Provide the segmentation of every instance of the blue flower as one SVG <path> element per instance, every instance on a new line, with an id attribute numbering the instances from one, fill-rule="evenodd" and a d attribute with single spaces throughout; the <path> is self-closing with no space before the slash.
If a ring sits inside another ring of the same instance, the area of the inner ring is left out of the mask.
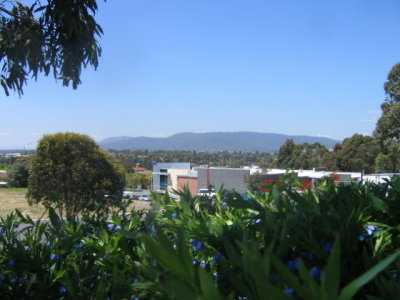
<path id="1" fill-rule="evenodd" d="M 172 214 L 172 218 L 177 218 L 177 216 L 178 216 L 176 212 L 175 212 L 173 213 Z"/>
<path id="2" fill-rule="evenodd" d="M 50 260 L 54 261 L 59 259 L 59 256 L 56 254 L 51 254 L 50 256 Z"/>
<path id="3" fill-rule="evenodd" d="M 213 277 L 217 278 L 218 277 L 218 273 L 216 272 L 214 272 L 213 275 Z"/>
<path id="4" fill-rule="evenodd" d="M 133 279 L 132 280 L 133 283 L 138 283 L 139 281 L 139 279 L 137 278 L 135 278 Z"/>
<path id="5" fill-rule="evenodd" d="M 288 262 L 287 265 L 288 269 L 291 271 L 296 271 L 298 266 L 298 264 L 297 260 L 292 260 Z"/>
<path id="6" fill-rule="evenodd" d="M 32 249 L 28 246 L 24 246 L 24 250 L 26 251 L 30 251 Z"/>
<path id="7" fill-rule="evenodd" d="M 135 296 L 132 296 L 128 299 L 133 300 L 139 300 L 141 299 Z"/>
<path id="8" fill-rule="evenodd" d="M 323 247 L 324 248 L 326 252 L 331 253 L 333 249 L 333 247 L 332 243 L 328 242 L 324 244 Z"/>
<path id="9" fill-rule="evenodd" d="M 371 225 L 367 225 L 366 227 L 365 225 L 365 230 L 369 236 L 373 235 L 377 230 L 378 229 L 377 226 Z"/>
<path id="10" fill-rule="evenodd" d="M 247 194 L 244 194 L 242 197 L 242 199 L 247 201 L 248 199 L 249 201 L 249 196 L 248 198 Z"/>
<path id="11" fill-rule="evenodd" d="M 15 261 L 11 259 L 10 261 L 9 259 L 8 265 L 11 266 L 15 266 Z"/>
<path id="12" fill-rule="evenodd" d="M 84 244 L 81 240 L 80 243 L 75 245 L 74 248 L 77 250 L 79 250 L 83 248 L 84 246 Z"/>
<path id="13" fill-rule="evenodd" d="M 2 283 L 4 281 L 5 277 L 6 276 L 0 275 L 0 283 Z"/>
<path id="14" fill-rule="evenodd" d="M 3 228 L 0 228 L 0 234 L 5 234 L 6 232 L 7 231 Z"/>
<path id="15" fill-rule="evenodd" d="M 192 240 L 191 242 L 192 246 L 192 250 L 195 251 L 199 251 L 203 249 L 204 249 L 204 245 L 203 243 L 196 240 Z"/>
<path id="16" fill-rule="evenodd" d="M 10 284 L 13 285 L 15 285 L 17 283 L 17 279 L 14 278 L 10 280 Z"/>
<path id="17" fill-rule="evenodd" d="M 200 267 L 204 269 L 206 268 L 207 264 L 207 262 L 203 261 L 200 262 Z"/>
<path id="18" fill-rule="evenodd" d="M 228 203 L 224 201 L 222 201 L 221 204 L 221 206 L 228 206 Z"/>
<path id="19" fill-rule="evenodd" d="M 49 241 L 45 243 L 45 247 L 46 246 L 50 248 L 52 247 L 50 242 Z"/>
<path id="20" fill-rule="evenodd" d="M 220 253 L 215 253 L 217 254 L 214 254 L 212 258 L 215 263 L 219 263 L 221 260 L 225 260 L 226 258 L 225 256 Z"/>
<path id="21" fill-rule="evenodd" d="M 254 225 L 255 224 L 258 224 L 262 222 L 262 220 L 260 219 L 257 219 L 253 220 Z"/>
<path id="22" fill-rule="evenodd" d="M 315 279 L 320 280 L 321 274 L 321 269 L 319 267 L 315 266 L 311 268 L 309 272 L 310 272 L 310 273 Z"/>
<path id="23" fill-rule="evenodd" d="M 194 258 L 192 262 L 193 265 L 197 265 L 201 262 L 196 258 Z"/>
<path id="24" fill-rule="evenodd" d="M 365 240 L 365 236 L 364 235 L 360 235 L 359 238 L 360 241 L 364 241 Z"/>
<path id="25" fill-rule="evenodd" d="M 112 224 L 108 224 L 107 226 L 109 230 L 118 231 L 122 228 L 118 225 Z"/>
<path id="26" fill-rule="evenodd" d="M 294 297 L 295 295 L 295 291 L 292 289 L 291 289 L 287 288 L 289 289 L 284 289 L 282 292 L 287 295 L 290 296 Z"/>
<path id="27" fill-rule="evenodd" d="M 67 292 L 67 288 L 65 286 L 61 286 L 59 289 L 59 293 L 61 294 L 65 294 Z"/>

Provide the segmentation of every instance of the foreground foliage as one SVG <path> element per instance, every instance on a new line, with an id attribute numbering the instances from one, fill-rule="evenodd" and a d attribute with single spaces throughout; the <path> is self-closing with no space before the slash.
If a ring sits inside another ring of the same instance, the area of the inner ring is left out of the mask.
<path id="1" fill-rule="evenodd" d="M 50 208 L 50 221 L 34 221 L 18 212 L 0 220 L 0 239 L 2 250 L 0 256 L 0 293 L 4 298 L 33 299 L 256 299 L 398 299 L 400 295 L 398 248 L 400 241 L 398 222 L 399 213 L 400 179 L 381 185 L 343 185 L 336 187 L 330 180 L 321 182 L 315 191 L 306 191 L 301 194 L 292 189 L 291 178 L 285 178 L 289 183 L 280 187 L 269 187 L 269 193 L 243 195 L 221 190 L 215 198 L 191 197 L 188 191 L 181 194 L 181 202 L 175 202 L 167 196 L 153 195 L 153 206 L 149 212 L 127 212 L 128 202 L 122 204 L 120 209 L 111 216 L 101 213 L 93 215 L 85 214 L 78 220 L 64 221 Z"/>

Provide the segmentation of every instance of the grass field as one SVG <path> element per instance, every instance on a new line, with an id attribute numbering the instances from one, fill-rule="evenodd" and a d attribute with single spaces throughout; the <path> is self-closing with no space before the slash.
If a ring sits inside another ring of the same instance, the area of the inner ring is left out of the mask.
<path id="1" fill-rule="evenodd" d="M 42 216 L 45 210 L 45 208 L 41 205 L 35 205 L 29 206 L 25 197 L 27 190 L 26 188 L 2 188 L 0 191 L 0 216 L 4 217 L 5 215 L 9 214 L 15 210 L 15 209 L 19 209 L 24 215 L 29 215 L 33 218 L 38 218 Z"/>
<path id="2" fill-rule="evenodd" d="M 42 204 L 29 206 L 26 199 L 27 188 L 0 188 L 0 216 L 3 217 L 9 214 L 15 210 L 15 209 L 19 209 L 24 215 L 30 215 L 31 218 L 35 219 L 41 217 L 45 211 L 45 209 Z M 132 208 L 140 210 L 149 208 L 149 202 L 138 201 L 134 201 Z M 46 215 L 43 217 L 47 217 Z"/>

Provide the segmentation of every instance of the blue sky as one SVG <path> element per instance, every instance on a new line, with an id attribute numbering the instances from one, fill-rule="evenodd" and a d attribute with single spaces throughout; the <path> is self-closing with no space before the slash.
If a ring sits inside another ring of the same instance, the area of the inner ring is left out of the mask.
<path id="1" fill-rule="evenodd" d="M 103 51 L 98 70 L 86 69 L 82 75 L 82 85 L 76 90 L 63 87 L 51 77 L 29 82 L 22 97 L 0 95 L 0 149 L 21 148 L 33 148 L 43 134 L 67 131 L 89 134 L 97 140 L 118 136 L 166 136 L 181 132 L 240 131 L 270 132 L 297 135 L 325 136 L 341 140 L 356 133 L 372 134 L 376 120 L 380 115 L 380 105 L 384 100 L 383 84 L 391 67 L 400 61 L 400 41 L 397 36 L 400 25 L 400 1 L 336 0 L 305 1 L 199 0 L 142 0 L 109 0 L 105 3 L 99 0 L 99 11 L 96 18 L 105 31 L 100 41 Z"/>

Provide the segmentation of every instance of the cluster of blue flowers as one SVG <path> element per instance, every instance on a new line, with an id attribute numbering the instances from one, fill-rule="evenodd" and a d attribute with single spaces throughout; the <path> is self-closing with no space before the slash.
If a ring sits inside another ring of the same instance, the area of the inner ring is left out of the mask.
<path id="1" fill-rule="evenodd" d="M 216 263 L 220 263 L 221 260 L 226 260 L 226 257 L 220 253 L 217 253 L 213 255 L 212 260 Z"/>
<path id="2" fill-rule="evenodd" d="M 53 261 L 55 261 L 59 259 L 60 257 L 56 254 L 52 253 L 50 256 L 50 260 Z"/>
<path id="3" fill-rule="evenodd" d="M 378 227 L 373 225 L 367 225 L 364 227 L 365 233 L 366 231 L 367 237 L 365 234 L 360 235 L 359 238 L 360 241 L 366 241 L 364 240 L 368 237 L 367 236 L 372 236 L 378 229 Z"/>
<path id="4" fill-rule="evenodd" d="M 203 243 L 196 240 L 192 240 L 191 243 L 193 252 L 194 251 L 199 251 L 204 249 L 204 245 Z"/>
<path id="5" fill-rule="evenodd" d="M 9 259 L 8 265 L 11 266 L 15 266 L 15 261 L 11 259 L 10 261 Z"/>
<path id="6" fill-rule="evenodd" d="M 62 294 L 68 293 L 67 292 L 67 288 L 65 286 L 61 286 L 59 289 L 59 293 Z"/>
<path id="7" fill-rule="evenodd" d="M 73 247 L 75 248 L 73 249 L 79 250 L 83 248 L 84 246 L 84 245 L 83 241 L 81 241 Z"/>
<path id="8" fill-rule="evenodd" d="M 316 280 L 320 280 L 322 271 L 320 267 L 317 266 L 313 266 L 309 271 L 310 275 L 314 277 Z M 301 259 L 297 258 L 299 259 L 289 261 L 287 264 L 288 269 L 293 272 L 297 271 L 298 269 L 298 265 L 301 260 Z"/>
<path id="9" fill-rule="evenodd" d="M 118 225 L 112 224 L 108 224 L 107 227 L 108 229 L 113 231 L 117 231 L 121 230 L 121 227 Z"/>

